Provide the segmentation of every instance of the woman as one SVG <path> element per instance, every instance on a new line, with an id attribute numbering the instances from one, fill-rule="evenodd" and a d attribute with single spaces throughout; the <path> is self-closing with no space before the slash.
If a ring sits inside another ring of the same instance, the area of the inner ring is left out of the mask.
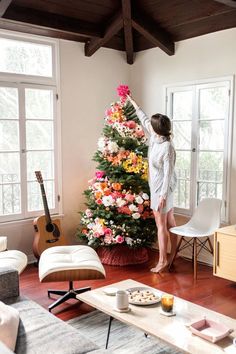
<path id="1" fill-rule="evenodd" d="M 171 139 L 171 124 L 170 120 L 167 116 L 160 114 L 155 114 L 149 119 L 145 114 L 131 97 L 127 96 L 128 99 L 134 107 L 137 115 L 147 134 L 150 139 L 149 144 L 148 158 L 149 164 L 149 182 L 151 197 L 151 208 L 153 211 L 158 232 L 159 260 L 157 264 L 151 271 L 157 273 L 162 271 L 166 268 L 173 258 L 175 253 L 177 240 L 175 236 L 170 237 L 171 247 L 170 262 L 168 262 L 167 255 L 167 246 L 170 228 L 176 226 L 173 210 L 173 195 L 177 180 L 176 175 L 174 170 L 176 155 Z"/>

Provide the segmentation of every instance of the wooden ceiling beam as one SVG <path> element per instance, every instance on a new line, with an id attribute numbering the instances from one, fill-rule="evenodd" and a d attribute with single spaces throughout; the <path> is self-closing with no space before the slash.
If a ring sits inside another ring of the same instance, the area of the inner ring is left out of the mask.
<path id="1" fill-rule="evenodd" d="M 41 27 L 55 29 L 60 31 L 73 33 L 80 36 L 88 38 L 89 37 L 101 37 L 102 34 L 100 30 L 97 25 L 66 16 L 54 14 L 46 12 L 23 7 L 14 5 L 12 5 L 6 11 L 3 18 L 6 19 L 38 26 L 43 26 Z"/>
<path id="2" fill-rule="evenodd" d="M 122 29 L 123 25 L 123 20 L 121 12 L 119 12 L 112 20 L 105 30 L 104 34 L 102 38 L 91 38 L 93 39 L 87 41 L 85 45 L 85 56 L 91 57 L 99 48 L 103 46 L 115 35 Z"/>
<path id="3" fill-rule="evenodd" d="M 160 48 L 169 55 L 174 55 L 175 51 L 175 45 L 171 37 L 168 32 L 159 27 L 157 23 L 156 23 L 152 20 L 148 18 L 145 18 L 144 14 L 142 16 L 135 14 L 132 19 L 132 24 L 135 29 L 143 36 L 153 44 L 159 47 Z"/>
<path id="4" fill-rule="evenodd" d="M 50 28 L 39 26 L 24 23 L 0 18 L 0 28 L 3 29 L 7 30 L 20 32 L 30 34 L 43 36 L 61 39 L 70 40 L 80 42 L 86 42 L 86 40 L 90 37 L 81 36 L 78 34 L 71 32 L 62 31 Z"/>
<path id="5" fill-rule="evenodd" d="M 2 17 L 3 16 L 10 5 L 12 1 L 13 0 L 0 0 L 0 17 Z"/>
<path id="6" fill-rule="evenodd" d="M 134 56 L 133 39 L 132 27 L 131 8 L 131 0 L 122 0 L 122 5 L 123 21 L 124 31 L 125 45 L 127 61 L 128 64 L 133 64 L 134 60 Z"/>
<path id="7" fill-rule="evenodd" d="M 236 8 L 236 1 L 234 0 L 213 0 L 216 2 L 221 3 L 230 7 Z"/>
<path id="8" fill-rule="evenodd" d="M 232 28 L 236 26 L 236 10 L 232 9 L 210 16 L 206 16 L 192 21 L 188 21 L 171 27 L 169 29 L 173 34 L 173 38 L 175 42 L 186 39 L 191 38 L 209 33 L 215 32 L 220 30 Z M 222 24 L 219 28 L 219 23 Z M 211 31 L 208 31 L 210 27 Z"/>

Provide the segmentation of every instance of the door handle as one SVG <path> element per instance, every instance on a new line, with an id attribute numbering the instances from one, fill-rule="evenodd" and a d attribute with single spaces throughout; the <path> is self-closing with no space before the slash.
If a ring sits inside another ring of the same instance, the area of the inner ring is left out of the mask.
<path id="1" fill-rule="evenodd" d="M 216 243 L 216 266 L 219 266 L 219 249 L 220 245 L 218 240 Z"/>

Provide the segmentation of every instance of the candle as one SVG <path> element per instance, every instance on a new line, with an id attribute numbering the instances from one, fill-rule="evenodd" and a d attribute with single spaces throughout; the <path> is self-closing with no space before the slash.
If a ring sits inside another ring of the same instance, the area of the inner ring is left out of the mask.
<path id="1" fill-rule="evenodd" d="M 163 311 L 166 312 L 171 312 L 173 310 L 174 296 L 169 294 L 164 294 L 163 296 L 162 294 L 161 302 L 161 306 Z"/>

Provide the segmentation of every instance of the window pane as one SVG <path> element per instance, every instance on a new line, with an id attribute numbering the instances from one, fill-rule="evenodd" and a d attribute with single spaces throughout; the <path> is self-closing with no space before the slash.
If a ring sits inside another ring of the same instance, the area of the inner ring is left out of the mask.
<path id="1" fill-rule="evenodd" d="M 173 122 L 173 128 L 174 140 L 175 148 L 178 149 L 190 149 L 191 147 L 191 122 Z"/>
<path id="2" fill-rule="evenodd" d="M 22 74 L 27 75 L 34 75 L 39 76 L 52 77 L 52 47 L 48 45 L 26 42 L 4 38 L 0 38 L 0 47 L 1 51 L 0 60 L 0 71 L 8 73 Z"/>
<path id="3" fill-rule="evenodd" d="M 176 207 L 185 208 L 189 208 L 190 204 L 190 179 L 191 157 L 191 152 L 181 151 L 177 151 L 176 162 L 177 183 L 177 187 L 175 191 L 174 200 L 174 206 Z"/>
<path id="4" fill-rule="evenodd" d="M 185 91 L 181 92 L 174 92 L 173 95 L 173 117 L 171 117 L 175 120 L 191 120 L 192 118 L 192 92 L 190 91 Z"/>
<path id="5" fill-rule="evenodd" d="M 20 184 L 4 184 L 3 186 L 0 182 L 0 215 L 5 215 L 18 214 L 21 212 L 20 193 Z"/>
<path id="6" fill-rule="evenodd" d="M 223 150 L 224 148 L 224 121 L 222 120 L 215 121 L 211 121 L 207 120 L 209 121 L 200 121 L 200 149 L 205 150 Z"/>
<path id="7" fill-rule="evenodd" d="M 212 181 L 222 183 L 223 179 L 223 171 L 203 169 L 200 169 L 199 172 L 199 180 L 202 181 Z"/>
<path id="8" fill-rule="evenodd" d="M 221 199 L 222 197 L 223 173 L 223 152 L 199 152 L 199 161 L 198 180 L 197 184 L 198 194 L 198 203 L 202 198 L 209 197 L 215 197 Z"/>
<path id="9" fill-rule="evenodd" d="M 18 122 L 16 121 L 7 120 L 3 120 L 1 121 L 0 122 L 0 151 L 15 151 L 19 150 L 19 135 Z"/>
<path id="10" fill-rule="evenodd" d="M 15 214 L 21 212 L 20 197 L 20 174 L 19 153 L 0 153 L 0 214 L 3 215 Z"/>
<path id="11" fill-rule="evenodd" d="M 54 158 L 53 160 L 54 153 L 51 151 L 40 151 L 35 152 L 27 152 L 27 180 L 29 181 L 33 181 L 36 179 L 34 171 L 41 171 L 43 179 L 45 180 L 50 179 L 54 179 Z"/>
<path id="12" fill-rule="evenodd" d="M 189 209 L 190 205 L 190 181 L 185 179 L 181 180 L 182 179 L 178 179 L 177 182 L 177 187 L 174 194 L 174 206 L 180 208 Z"/>
<path id="13" fill-rule="evenodd" d="M 53 92 L 52 90 L 30 89 L 26 89 L 25 91 L 26 109 L 26 118 L 29 119 L 53 119 Z"/>
<path id="14" fill-rule="evenodd" d="M 42 150 L 53 149 L 53 122 L 47 121 L 27 121 L 26 124 L 26 144 L 27 150 Z"/>
<path id="15" fill-rule="evenodd" d="M 209 178 L 213 178 L 214 173 L 222 173 L 223 171 L 223 152 L 200 152 L 199 155 L 199 174 L 198 172 L 199 177 L 204 175 L 202 174 L 207 172 L 208 171 L 209 173 Z M 206 178 L 206 174 L 205 177 L 203 178 Z"/>
<path id="16" fill-rule="evenodd" d="M 190 178 L 191 159 L 191 152 L 185 151 L 177 151 L 176 158 L 176 169 L 177 177 L 180 178 Z"/>
<path id="17" fill-rule="evenodd" d="M 27 187 L 28 185 L 28 210 L 29 212 L 38 210 L 42 210 L 44 209 L 43 204 L 41 192 L 39 183 L 35 182 L 28 182 Z M 49 209 L 51 209 L 55 208 L 54 197 L 55 194 L 54 189 L 54 182 L 52 181 L 45 181 L 44 184 L 46 195 L 47 200 Z"/>
<path id="18" fill-rule="evenodd" d="M 14 175 L 11 177 L 14 177 L 14 181 L 20 181 L 20 172 L 19 153 L 0 153 L 0 175 L 5 177 L 7 175 Z"/>
<path id="19" fill-rule="evenodd" d="M 199 203 L 202 199 L 207 198 L 217 198 L 222 199 L 222 183 L 206 182 L 198 182 L 198 198 L 197 202 Z"/>
<path id="20" fill-rule="evenodd" d="M 6 87 L 0 87 L 0 119 L 18 119 L 19 115 L 18 110 L 18 92 L 16 88 Z M 1 59 L 1 54 L 0 56 L 0 61 Z"/>
<path id="21" fill-rule="evenodd" d="M 214 88 L 209 88 L 201 89 L 200 92 L 200 119 L 224 119 L 227 117 L 228 111 L 228 103 L 229 99 L 228 92 L 228 88 L 226 87 L 216 87 Z"/>

